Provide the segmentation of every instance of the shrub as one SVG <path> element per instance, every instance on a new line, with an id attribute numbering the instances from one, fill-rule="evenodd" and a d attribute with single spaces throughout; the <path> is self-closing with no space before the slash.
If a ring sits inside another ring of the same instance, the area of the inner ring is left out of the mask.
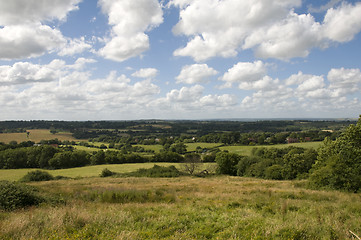
<path id="1" fill-rule="evenodd" d="M 106 168 L 104 169 L 103 169 L 100 175 L 100 177 L 108 177 L 114 175 L 115 173 Z"/>
<path id="2" fill-rule="evenodd" d="M 235 176 L 237 173 L 237 167 L 236 167 L 238 163 L 241 159 L 241 156 L 237 155 L 238 154 L 223 152 L 219 152 L 221 153 L 217 153 L 216 158 L 215 160 L 218 165 L 218 167 L 217 172 L 220 174 L 224 174 L 231 175 Z"/>
<path id="3" fill-rule="evenodd" d="M 182 174 L 181 173 L 175 166 L 164 167 L 156 165 L 154 165 L 153 168 L 147 169 L 141 168 L 134 172 L 125 174 L 126 176 L 145 177 L 178 177 Z"/>
<path id="4" fill-rule="evenodd" d="M 266 179 L 281 180 L 283 179 L 283 167 L 280 165 L 276 164 L 271 166 L 267 168 L 266 167 L 265 173 L 265 177 Z"/>
<path id="5" fill-rule="evenodd" d="M 45 200 L 37 194 L 36 188 L 29 186 L 23 184 L 6 181 L 0 181 L 0 209 L 4 210 L 9 211 L 30 206 L 37 205 Z"/>
<path id="6" fill-rule="evenodd" d="M 19 180 L 22 182 L 40 181 L 46 181 L 53 180 L 54 178 L 52 175 L 45 171 L 37 170 L 33 171 L 31 171 L 29 172 Z"/>

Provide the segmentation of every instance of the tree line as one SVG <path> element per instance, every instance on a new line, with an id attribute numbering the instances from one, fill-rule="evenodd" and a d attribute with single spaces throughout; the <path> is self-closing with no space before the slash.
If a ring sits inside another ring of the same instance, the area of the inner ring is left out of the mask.
<path id="1" fill-rule="evenodd" d="M 361 189 L 361 115 L 356 125 L 351 124 L 337 139 L 333 141 L 329 138 L 325 139 L 322 145 L 318 150 L 290 147 L 282 149 L 270 148 L 257 148 L 253 149 L 252 155 L 248 157 L 226 152 L 217 153 L 215 160 L 218 165 L 218 173 L 223 174 L 253 177 L 282 180 L 301 179 L 308 179 L 310 187 L 321 188 L 343 190 L 354 192 L 359 192 Z"/>

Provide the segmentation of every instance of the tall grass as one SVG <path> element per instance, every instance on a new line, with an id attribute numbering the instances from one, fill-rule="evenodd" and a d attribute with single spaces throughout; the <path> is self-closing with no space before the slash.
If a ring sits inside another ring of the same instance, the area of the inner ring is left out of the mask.
<path id="1" fill-rule="evenodd" d="M 271 181 L 236 177 L 221 176 L 209 178 L 184 177 L 167 179 L 151 178 L 93 178 L 31 183 L 41 190 L 53 194 L 61 194 L 66 200 L 66 204 L 53 206 L 47 205 L 9 213 L 0 213 L 0 239 L 194 239 L 352 239 L 349 230 L 357 234 L 361 234 L 361 195 L 334 191 L 318 191 L 302 188 L 303 182 L 295 181 Z M 169 202 L 165 196 L 171 198 Z"/>

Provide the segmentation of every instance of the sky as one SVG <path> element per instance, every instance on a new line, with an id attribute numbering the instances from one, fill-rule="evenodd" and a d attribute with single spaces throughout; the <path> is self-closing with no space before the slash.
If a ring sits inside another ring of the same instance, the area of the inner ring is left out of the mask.
<path id="1" fill-rule="evenodd" d="M 218 119 L 241 118 L 357 118 L 361 113 L 361 1 L 337 0 L 159 0 L 0 0 L 0 120 L 126 120 L 149 119 Z"/>

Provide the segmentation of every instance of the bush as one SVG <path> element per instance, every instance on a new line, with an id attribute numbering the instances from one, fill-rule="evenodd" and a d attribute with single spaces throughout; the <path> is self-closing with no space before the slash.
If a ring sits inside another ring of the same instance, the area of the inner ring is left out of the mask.
<path id="1" fill-rule="evenodd" d="M 215 160 L 218 165 L 218 167 L 217 172 L 220 174 L 224 174 L 231 175 L 235 176 L 237 173 L 237 165 L 240 160 L 241 160 L 241 156 L 237 155 L 238 154 L 223 152 L 219 152 L 221 153 L 217 153 L 216 158 Z"/>
<path id="2" fill-rule="evenodd" d="M 182 174 L 181 173 L 175 166 L 164 167 L 156 165 L 154 165 L 153 168 L 147 169 L 141 168 L 134 172 L 125 174 L 126 176 L 145 177 L 178 177 Z"/>
<path id="3" fill-rule="evenodd" d="M 280 165 L 276 164 L 271 166 L 267 168 L 266 167 L 265 173 L 265 177 L 266 179 L 281 180 L 283 179 L 283 167 Z"/>
<path id="4" fill-rule="evenodd" d="M 52 175 L 47 172 L 39 170 L 34 170 L 36 171 L 31 171 L 29 172 L 19 180 L 22 182 L 40 181 L 46 181 L 53 180 L 54 178 Z"/>
<path id="5" fill-rule="evenodd" d="M 106 168 L 104 169 L 103 169 L 100 175 L 100 177 L 108 177 L 114 175 L 115 173 Z"/>
<path id="6" fill-rule="evenodd" d="M 0 209 L 4 210 L 9 211 L 30 206 L 37 205 L 45 200 L 38 195 L 36 189 L 33 187 L 28 186 L 23 184 L 6 181 L 0 181 Z"/>

